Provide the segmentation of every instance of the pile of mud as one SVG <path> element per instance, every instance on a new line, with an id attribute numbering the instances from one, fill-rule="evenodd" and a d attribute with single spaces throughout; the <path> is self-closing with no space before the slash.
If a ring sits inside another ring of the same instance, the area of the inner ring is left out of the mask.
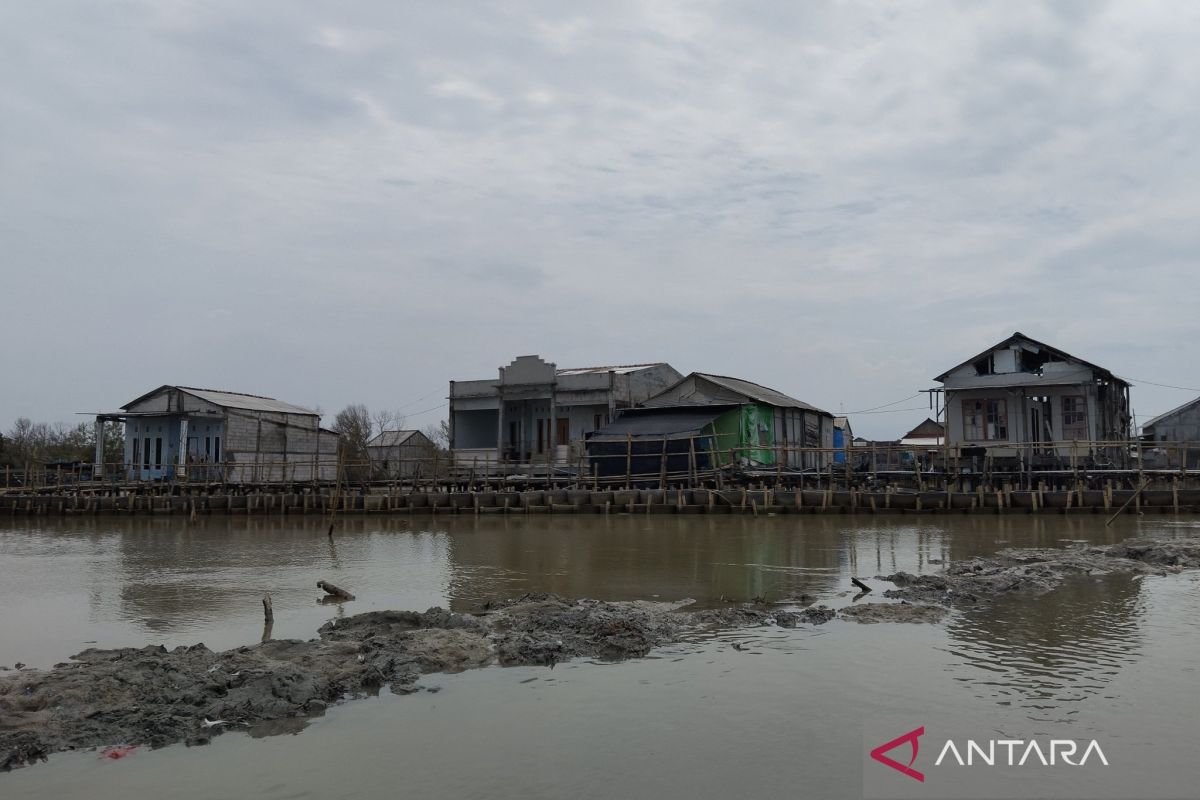
<path id="1" fill-rule="evenodd" d="M 895 584 L 897 588 L 886 591 L 885 596 L 910 601 L 961 607 L 967 607 L 1007 594 L 1018 593 L 1039 594 L 1051 591 L 1069 578 L 1120 573 L 1162 575 L 1200 567 L 1200 539 L 1129 540 L 1115 545 L 1068 548 L 1006 549 L 990 557 L 979 557 L 950 564 L 941 574 L 917 576 L 903 571 L 880 577 Z"/>
<path id="2" fill-rule="evenodd" d="M 216 653 L 201 644 L 168 650 L 160 646 L 109 650 L 89 649 L 48 671 L 29 670 L 0 679 L 0 769 L 6 770 L 45 758 L 52 752 L 131 742 L 156 747 L 176 742 L 202 744 L 229 727 L 245 728 L 269 721 L 318 716 L 334 701 L 376 694 L 383 685 L 400 694 L 415 691 L 421 674 L 457 671 L 498 663 L 505 665 L 549 665 L 578 656 L 612 660 L 643 656 L 656 646 L 677 640 L 683 631 L 696 625 L 674 605 L 642 602 L 610 603 L 588 600 L 569 601 L 552 595 L 529 595 L 471 616 L 435 608 L 425 612 L 375 611 L 332 621 L 319 628 L 319 638 L 307 641 L 275 640 Z"/>

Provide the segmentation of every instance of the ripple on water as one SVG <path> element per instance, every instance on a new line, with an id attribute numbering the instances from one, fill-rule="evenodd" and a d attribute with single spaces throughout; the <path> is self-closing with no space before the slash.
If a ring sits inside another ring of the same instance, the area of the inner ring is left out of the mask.
<path id="1" fill-rule="evenodd" d="M 1076 579 L 1045 595 L 1001 598 L 985 606 L 957 615 L 948 624 L 949 652 L 954 658 L 945 665 L 955 681 L 972 687 L 977 696 L 1003 705 L 1024 708 L 1032 720 L 1058 721 L 1077 712 L 1071 706 L 1101 694 L 1122 669 L 1141 657 L 1145 638 L 1142 628 L 1147 606 L 1141 594 L 1142 582 L 1124 574 Z"/>

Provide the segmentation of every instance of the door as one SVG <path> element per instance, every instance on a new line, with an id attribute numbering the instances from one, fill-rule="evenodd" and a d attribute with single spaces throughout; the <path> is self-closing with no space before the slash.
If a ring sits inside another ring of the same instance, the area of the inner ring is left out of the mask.
<path id="1" fill-rule="evenodd" d="M 570 444 L 570 427 L 568 418 L 557 418 L 556 423 L 555 444 L 561 446 Z"/>

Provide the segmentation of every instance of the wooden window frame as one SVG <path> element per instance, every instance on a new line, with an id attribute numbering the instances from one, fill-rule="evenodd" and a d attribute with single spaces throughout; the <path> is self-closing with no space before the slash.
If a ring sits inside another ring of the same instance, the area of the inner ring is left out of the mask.
<path id="1" fill-rule="evenodd" d="M 1084 395 L 1065 395 L 1060 397 L 1060 404 L 1062 424 L 1062 434 L 1065 441 L 1084 441 L 1090 439 L 1087 400 Z"/>
<path id="2" fill-rule="evenodd" d="M 963 440 L 968 441 L 1009 441 L 1009 430 L 1006 398 L 972 398 L 963 400 L 961 407 L 963 430 Z"/>

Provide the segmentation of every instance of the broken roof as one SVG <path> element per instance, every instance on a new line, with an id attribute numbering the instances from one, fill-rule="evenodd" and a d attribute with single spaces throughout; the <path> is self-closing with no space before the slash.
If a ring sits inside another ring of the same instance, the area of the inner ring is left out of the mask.
<path id="1" fill-rule="evenodd" d="M 316 411 L 269 397 L 221 390 L 203 389 L 177 385 L 163 385 L 131 401 L 121 408 L 126 411 L 141 402 L 165 390 L 176 389 L 221 407 L 280 413 L 319 416 Z"/>
<path id="2" fill-rule="evenodd" d="M 1093 370 L 1107 375 L 1117 381 L 1128 384 L 1129 382 L 1117 376 L 1109 370 L 1093 363 L 1072 355 L 1052 346 L 1036 340 L 1018 331 L 1005 339 L 987 348 L 981 352 L 959 363 L 937 376 L 933 380 L 944 383 L 949 374 L 962 367 L 975 362 L 992 352 L 1013 343 L 1022 342 L 1041 348 L 1062 359 L 1077 362 Z"/>

